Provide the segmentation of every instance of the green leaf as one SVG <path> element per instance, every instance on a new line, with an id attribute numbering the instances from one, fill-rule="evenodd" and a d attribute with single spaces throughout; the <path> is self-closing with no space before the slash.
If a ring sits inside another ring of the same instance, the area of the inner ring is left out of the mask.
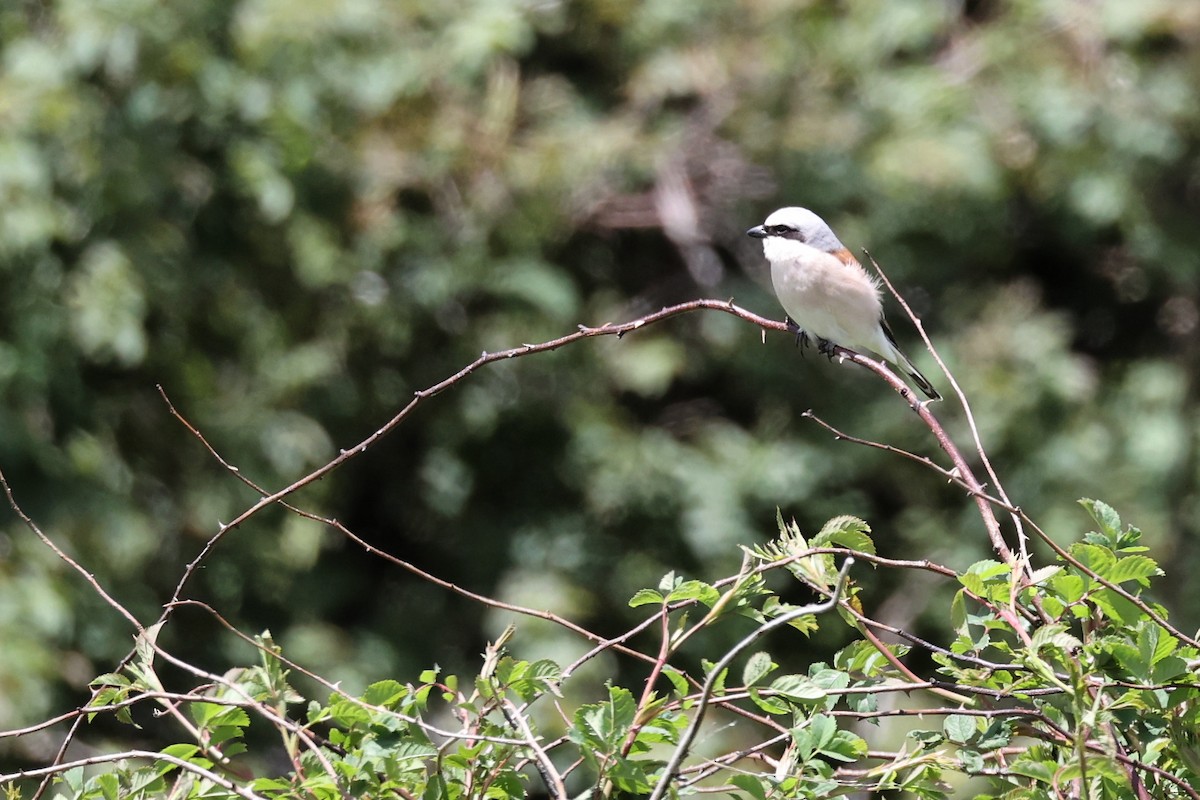
<path id="1" fill-rule="evenodd" d="M 748 659 L 743 671 L 742 681 L 747 687 L 752 686 L 768 674 L 776 669 L 778 665 L 774 663 L 768 653 L 760 651 L 755 653 Z"/>
<path id="2" fill-rule="evenodd" d="M 790 674 L 781 676 L 773 681 L 770 685 L 771 690 L 788 699 L 799 702 L 805 702 L 824 699 L 827 694 L 826 690 L 817 685 L 814 681 L 806 676 Z"/>
<path id="3" fill-rule="evenodd" d="M 1049 583 L 1049 588 L 1060 596 L 1063 602 L 1069 604 L 1077 602 L 1083 598 L 1087 588 L 1087 583 L 1084 577 L 1073 572 L 1069 573 L 1063 572 L 1053 577 Z"/>
<path id="4" fill-rule="evenodd" d="M 1069 548 L 1069 552 L 1088 570 L 1102 577 L 1107 578 L 1109 572 L 1116 563 L 1116 555 L 1108 548 L 1097 544 L 1075 543 Z"/>
<path id="5" fill-rule="evenodd" d="M 721 597 L 719 591 L 709 584 L 696 580 L 689 580 L 678 585 L 666 597 L 667 602 L 672 603 L 690 600 L 697 600 L 710 607 Z"/>
<path id="6" fill-rule="evenodd" d="M 367 704 L 391 708 L 402 698 L 408 694 L 408 689 L 397 681 L 389 679 L 376 682 L 368 686 L 361 699 Z"/>
<path id="7" fill-rule="evenodd" d="M 637 591 L 629 601 L 629 606 L 635 608 L 643 605 L 654 604 L 661 604 L 664 599 L 663 593 L 655 590 L 643 588 Z"/>
<path id="8" fill-rule="evenodd" d="M 791 706 L 784 702 L 774 697 L 764 694 L 762 690 L 751 687 L 749 691 L 750 698 L 757 706 L 767 713 L 779 715 L 786 714 L 791 711 Z"/>
<path id="9" fill-rule="evenodd" d="M 205 726 L 229 707 L 217 703 L 209 702 L 194 702 L 189 705 L 189 712 L 195 722 L 201 726 Z"/>
<path id="10" fill-rule="evenodd" d="M 1142 612 L 1138 606 L 1116 592 L 1105 588 L 1092 593 L 1091 599 L 1106 617 L 1121 624 L 1133 626 L 1142 618 Z"/>
<path id="11" fill-rule="evenodd" d="M 1101 501 L 1084 498 L 1077 501 L 1084 507 L 1095 522 L 1101 528 L 1100 532 L 1111 542 L 1115 544 L 1120 536 L 1121 530 L 1121 519 L 1114 509 Z"/>
<path id="12" fill-rule="evenodd" d="M 1007 565 L 991 560 L 983 560 L 973 564 L 963 573 L 957 577 L 962 586 L 975 596 L 987 599 L 1004 599 L 1008 593 L 1008 576 L 1011 570 Z"/>
<path id="13" fill-rule="evenodd" d="M 736 787 L 749 795 L 754 800 L 767 800 L 767 791 L 763 784 L 763 780 L 755 776 L 743 774 L 732 777 L 730 782 Z"/>
<path id="14" fill-rule="evenodd" d="M 132 684 L 126 676 L 116 673 L 105 673 L 95 678 L 89 682 L 89 686 L 96 687 L 103 686 L 128 687 Z"/>
<path id="15" fill-rule="evenodd" d="M 668 665 L 663 668 L 662 675 L 671 682 L 675 695 L 681 698 L 686 697 L 690 692 L 690 685 L 682 673 L 677 669 Z"/>
<path id="16" fill-rule="evenodd" d="M 118 800 L 120 787 L 120 783 L 118 775 L 114 773 L 105 773 L 96 777 L 95 781 L 101 792 L 101 796 L 106 800 Z"/>
<path id="17" fill-rule="evenodd" d="M 960 744 L 964 744 L 970 741 L 978 732 L 978 726 L 975 718 L 971 716 L 958 714 L 953 714 L 946 717 L 943 723 L 943 730 L 948 740 Z"/>
<path id="18" fill-rule="evenodd" d="M 1082 648 L 1082 643 L 1078 638 L 1067 632 L 1067 625 L 1059 623 L 1043 626 L 1034 631 L 1031 640 L 1034 652 L 1038 652 L 1047 647 L 1051 646 L 1065 653 L 1072 653 Z"/>
<path id="19" fill-rule="evenodd" d="M 198 745 L 186 743 L 178 743 L 163 748 L 159 751 L 166 755 L 183 760 L 190 760 L 200 749 Z M 164 774 L 169 771 L 179 767 L 169 762 L 160 762 L 161 767 L 160 774 Z"/>
<path id="20" fill-rule="evenodd" d="M 827 547 L 838 546 L 859 552 L 873 555 L 877 552 L 870 534 L 870 527 L 864 520 L 851 516 L 840 516 L 829 520 L 812 540 L 812 547 Z"/>
<path id="21" fill-rule="evenodd" d="M 982 751 L 989 751 L 1008 746 L 1012 739 L 1012 720 L 996 719 L 988 726 L 975 742 L 975 747 Z"/>
<path id="22" fill-rule="evenodd" d="M 610 686 L 608 701 L 601 703 L 581 706 L 574 715 L 574 726 L 571 732 L 572 737 L 582 737 L 582 743 L 586 743 L 605 753 L 610 753 L 619 748 L 625 735 L 633 724 L 636 708 L 632 694 L 625 688 Z"/>
<path id="23" fill-rule="evenodd" d="M 1144 586 L 1148 586 L 1150 577 L 1163 575 L 1162 571 L 1154 560 L 1148 557 L 1139 555 L 1133 555 L 1121 558 L 1103 575 L 1107 580 L 1118 584 L 1133 580 Z"/>

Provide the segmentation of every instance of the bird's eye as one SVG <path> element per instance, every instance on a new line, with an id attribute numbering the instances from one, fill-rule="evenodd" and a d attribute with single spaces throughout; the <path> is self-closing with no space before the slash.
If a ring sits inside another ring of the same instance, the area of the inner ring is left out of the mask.
<path id="1" fill-rule="evenodd" d="M 798 231 L 796 227 L 786 224 L 779 224 L 767 227 L 768 232 L 774 235 L 795 238 Z"/>

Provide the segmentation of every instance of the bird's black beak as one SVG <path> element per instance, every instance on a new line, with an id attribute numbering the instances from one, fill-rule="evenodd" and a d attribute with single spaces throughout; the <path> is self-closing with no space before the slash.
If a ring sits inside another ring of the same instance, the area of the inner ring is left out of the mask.
<path id="1" fill-rule="evenodd" d="M 750 229 L 746 231 L 746 235 L 758 239 L 765 239 L 768 235 L 765 228 L 761 225 L 750 228 Z"/>

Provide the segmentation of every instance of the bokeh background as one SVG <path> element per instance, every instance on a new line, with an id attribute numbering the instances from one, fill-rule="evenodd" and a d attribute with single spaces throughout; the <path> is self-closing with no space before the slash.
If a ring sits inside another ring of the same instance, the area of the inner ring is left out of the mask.
<path id="1" fill-rule="evenodd" d="M 26 511 L 142 620 L 153 621 L 185 565 L 219 526 L 255 500 L 168 412 L 156 383 L 229 461 L 270 489 L 286 485 L 371 433 L 420 390 L 479 355 L 702 296 L 726 299 L 779 319 L 759 245 L 742 234 L 778 205 L 803 204 L 825 217 L 851 248 L 869 247 L 916 309 L 976 408 L 982 435 L 1011 496 L 1063 542 L 1088 528 L 1077 497 L 1101 497 L 1139 528 L 1169 576 L 1158 595 L 1184 629 L 1200 624 L 1197 463 L 1200 335 L 1200 4 L 1163 0 L 856 0 L 852 1 L 556 0 L 11 0 L 0 5 L 0 466 Z M 799 355 L 790 339 L 708 312 L 490 367 L 428 403 L 378 446 L 296 498 L 300 505 L 337 518 L 375 545 L 471 590 L 559 613 L 608 634 L 632 624 L 628 596 L 670 570 L 711 581 L 737 568 L 739 547 L 774 536 L 776 508 L 810 533 L 835 514 L 858 514 L 872 525 L 882 554 L 965 566 L 989 554 L 983 528 L 962 493 L 907 460 L 839 441 L 800 415 L 808 408 L 848 433 L 935 455 L 934 443 L 895 395 L 866 371 Z M 290 656 L 350 688 L 432 666 L 469 669 L 505 620 L 374 558 L 320 526 L 273 510 L 223 539 L 187 591 L 251 633 L 269 628 Z M 32 723 L 84 700 L 88 681 L 129 650 L 131 629 L 8 512 L 0 516 L 0 729 Z M 866 573 L 864 599 L 889 620 L 919 632 L 946 627 L 946 597 L 903 578 Z M 249 656 L 201 614 L 181 611 L 162 636 L 166 647 L 215 669 Z M 523 622 L 522 654 L 567 652 L 559 630 Z M 9 760 L 44 760 L 55 740 L 43 735 L 0 744 Z M 893 304 L 890 318 L 909 351 L 920 351 L 914 331 Z M 951 400 L 937 409 L 965 445 L 964 417 Z M 923 352 L 917 362 L 946 390 Z"/>

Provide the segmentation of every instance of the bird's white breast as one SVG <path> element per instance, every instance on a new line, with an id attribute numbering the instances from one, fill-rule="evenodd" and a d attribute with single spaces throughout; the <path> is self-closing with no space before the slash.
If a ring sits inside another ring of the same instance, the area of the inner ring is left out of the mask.
<path id="1" fill-rule="evenodd" d="M 796 242 L 782 240 L 782 244 L 799 246 L 786 248 L 794 257 L 774 259 L 768 247 L 764 248 L 771 263 L 772 282 L 779 301 L 792 319 L 812 336 L 822 338 L 852 349 L 870 349 L 884 354 L 890 351 L 880 329 L 881 304 L 876 286 L 859 266 L 844 263 L 834 256 Z"/>

